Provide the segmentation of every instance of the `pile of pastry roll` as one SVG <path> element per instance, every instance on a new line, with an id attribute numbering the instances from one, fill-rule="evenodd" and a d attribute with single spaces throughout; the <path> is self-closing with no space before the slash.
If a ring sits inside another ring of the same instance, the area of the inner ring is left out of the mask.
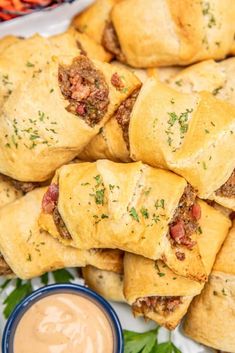
<path id="1" fill-rule="evenodd" d="M 15 275 L 25 280 L 64 267 L 82 267 L 86 283 L 108 299 L 127 302 L 136 316 L 143 316 L 171 329 L 177 326 L 185 314 L 184 330 L 187 335 L 202 343 L 227 352 L 235 352 L 235 227 L 231 222 L 235 208 L 235 57 L 235 0 L 180 1 L 132 0 L 98 0 L 84 12 L 76 17 L 65 33 L 47 38 L 38 35 L 25 39 L 8 36 L 0 40 L 0 173 L 0 270 L 2 275 Z"/>

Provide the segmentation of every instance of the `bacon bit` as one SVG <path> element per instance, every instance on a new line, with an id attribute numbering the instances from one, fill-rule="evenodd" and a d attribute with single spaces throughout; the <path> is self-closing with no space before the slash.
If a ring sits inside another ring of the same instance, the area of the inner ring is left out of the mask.
<path id="1" fill-rule="evenodd" d="M 85 104 L 79 104 L 77 107 L 76 111 L 79 115 L 84 116 L 86 112 L 85 108 Z"/>
<path id="2" fill-rule="evenodd" d="M 192 207 L 192 216 L 197 220 L 199 220 L 201 217 L 201 208 L 199 204 L 195 203 L 194 204 Z"/>
<path id="3" fill-rule="evenodd" d="M 119 73 L 114 73 L 111 78 L 111 82 L 113 86 L 119 90 L 122 90 L 125 86 L 121 79 L 121 77 L 117 74 Z"/>
<path id="4" fill-rule="evenodd" d="M 90 89 L 88 85 L 84 85 L 82 82 L 82 78 L 80 75 L 76 74 L 70 78 L 70 82 L 72 85 L 70 89 L 71 93 L 72 93 L 71 95 L 72 99 L 74 99 L 78 101 L 80 101 L 89 97 L 90 93 Z"/>
<path id="5" fill-rule="evenodd" d="M 44 213 L 51 214 L 53 211 L 56 205 L 58 199 L 59 193 L 59 189 L 57 184 L 54 183 L 49 186 L 47 191 L 46 192 L 43 197 L 42 204 L 42 209 Z"/>
<path id="6" fill-rule="evenodd" d="M 190 249 L 197 243 L 189 238 L 191 237 L 187 237 L 184 226 L 184 222 L 181 220 L 179 220 L 176 224 L 170 227 L 170 234 L 171 236 L 177 244 L 181 245 L 185 245 L 188 249 Z"/>
<path id="7" fill-rule="evenodd" d="M 184 222 L 181 220 L 174 225 L 170 227 L 170 234 L 173 239 L 179 244 L 181 244 L 182 239 L 186 236 L 185 235 Z"/>

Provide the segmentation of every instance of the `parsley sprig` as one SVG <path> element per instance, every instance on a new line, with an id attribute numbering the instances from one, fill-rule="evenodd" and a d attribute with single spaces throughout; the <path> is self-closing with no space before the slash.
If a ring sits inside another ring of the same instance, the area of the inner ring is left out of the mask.
<path id="1" fill-rule="evenodd" d="M 10 284 L 14 286 L 14 288 L 7 296 L 3 301 L 4 309 L 3 313 L 5 318 L 7 319 L 17 304 L 33 291 L 32 280 L 22 280 L 17 278 L 15 279 L 6 279 L 0 287 L 0 294 L 6 290 Z M 75 278 L 67 269 L 63 269 L 52 272 L 52 278 L 55 283 L 65 283 L 69 282 Z M 40 277 L 41 284 L 46 285 L 49 283 L 49 274 L 47 273 Z"/>
<path id="2" fill-rule="evenodd" d="M 171 340 L 171 335 L 169 335 L 169 340 L 165 342 L 158 344 L 158 333 L 161 326 L 157 326 L 156 328 L 149 331 L 143 333 L 139 333 L 131 331 L 125 330 L 123 331 L 124 337 L 124 353 L 182 353 L 174 344 Z"/>

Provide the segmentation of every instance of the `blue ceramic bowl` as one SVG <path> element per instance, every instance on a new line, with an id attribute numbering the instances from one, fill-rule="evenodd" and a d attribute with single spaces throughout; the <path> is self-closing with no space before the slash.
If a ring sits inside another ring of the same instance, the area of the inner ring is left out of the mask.
<path id="1" fill-rule="evenodd" d="M 113 332 L 114 342 L 114 349 L 113 353 L 123 353 L 123 339 L 122 328 L 119 320 L 114 310 L 108 302 L 102 297 L 93 291 L 86 287 L 80 285 L 72 284 L 52 284 L 39 289 L 35 291 L 18 304 L 12 313 L 8 320 L 3 333 L 2 344 L 2 353 L 13 353 L 14 335 L 18 324 L 24 314 L 34 303 L 43 298 L 50 295 L 61 293 L 68 293 L 77 294 L 86 297 L 92 301 L 100 307 L 106 315 L 110 323 Z"/>

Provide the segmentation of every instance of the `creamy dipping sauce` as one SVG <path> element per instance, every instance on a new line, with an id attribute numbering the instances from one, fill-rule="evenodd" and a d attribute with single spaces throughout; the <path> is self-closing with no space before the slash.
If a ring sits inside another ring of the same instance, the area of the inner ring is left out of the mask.
<path id="1" fill-rule="evenodd" d="M 14 338 L 13 353 L 107 353 L 113 353 L 114 345 L 112 328 L 107 317 L 100 307 L 85 297 L 69 293 L 58 293 L 43 298 L 32 305 L 22 317 L 17 326 Z"/>

